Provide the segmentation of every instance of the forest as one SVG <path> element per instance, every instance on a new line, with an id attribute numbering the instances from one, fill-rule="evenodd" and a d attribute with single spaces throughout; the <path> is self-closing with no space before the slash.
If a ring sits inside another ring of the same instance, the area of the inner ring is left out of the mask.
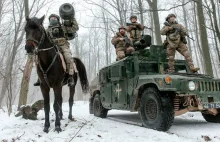
<path id="1" fill-rule="evenodd" d="M 113 0 L 109 1 L 105 0 L 68 0 L 64 1 L 58 0 L 29 0 L 29 17 L 40 17 L 44 15 L 48 16 L 53 13 L 58 14 L 59 5 L 65 2 L 73 4 L 76 12 L 76 18 L 79 24 L 80 29 L 76 38 L 70 41 L 71 45 L 71 49 L 74 57 L 78 57 L 82 60 L 86 67 L 89 81 L 93 79 L 101 68 L 111 63 L 116 61 L 115 49 L 111 43 L 111 39 L 118 30 L 118 26 L 127 24 L 131 15 L 137 15 L 139 22 L 147 27 L 143 32 L 152 36 L 152 43 L 156 45 L 162 44 L 165 38 L 159 34 L 167 15 L 173 13 L 177 15 L 178 22 L 185 26 L 191 39 L 187 38 L 188 44 L 188 48 L 196 66 L 201 68 L 199 73 L 210 75 L 219 78 L 220 68 L 220 28 L 220 4 L 218 0 L 171 0 L 167 1 L 163 0 Z M 14 104 L 19 106 L 31 103 L 43 97 L 38 87 L 34 87 L 33 84 L 37 79 L 36 69 L 33 60 L 33 56 L 26 54 L 24 47 L 26 38 L 24 28 L 26 23 L 25 16 L 25 2 L 20 0 L 0 0 L 0 76 L 0 107 L 7 106 L 9 115 Z M 88 100 L 89 95 L 81 92 L 78 88 L 75 96 L 75 100 Z M 63 92 L 64 102 L 68 97 L 68 90 L 64 88 Z M 45 17 L 44 25 L 45 29 L 48 25 L 48 21 Z M 177 55 L 175 59 L 183 59 L 182 55 Z"/>

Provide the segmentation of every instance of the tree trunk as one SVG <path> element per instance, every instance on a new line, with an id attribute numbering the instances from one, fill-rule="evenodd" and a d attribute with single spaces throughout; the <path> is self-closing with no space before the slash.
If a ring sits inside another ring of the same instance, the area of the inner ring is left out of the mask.
<path id="1" fill-rule="evenodd" d="M 213 20 L 216 34 L 218 38 L 218 39 L 220 43 L 220 33 L 218 25 L 216 11 L 216 7 L 214 1 L 215 0 L 210 0 L 211 2 L 212 8 Z"/>
<path id="2" fill-rule="evenodd" d="M 200 65 L 201 71 L 201 73 L 204 73 L 205 71 L 205 64 L 204 66 L 205 62 L 204 64 L 203 53 L 202 48 L 201 48 L 199 40 L 199 35 L 198 37 L 199 33 L 198 30 L 199 32 L 197 18 L 196 9 L 196 5 L 197 4 L 193 3 L 193 7 L 194 17 L 193 15 L 194 19 L 193 17 L 194 21 L 194 24 L 192 24 L 196 26 L 194 26 L 195 28 L 195 34 L 196 42 L 197 46 L 194 47 L 199 50 L 196 51 L 198 51 L 197 54 L 201 56 L 202 56 L 201 61 L 200 59 L 201 67 Z"/>
<path id="3" fill-rule="evenodd" d="M 154 28 L 156 40 L 156 44 L 162 44 L 162 41 L 160 31 L 160 24 L 158 11 L 157 6 L 157 0 L 152 0 L 154 1 L 148 0 L 147 1 L 153 12 L 154 24 Z"/>
<path id="4" fill-rule="evenodd" d="M 20 93 L 19 97 L 18 110 L 20 109 L 20 106 L 28 104 L 27 103 L 27 99 L 29 87 L 29 83 L 32 70 L 33 66 L 33 56 L 29 55 L 26 63 L 24 68 L 22 80 L 21 85 Z"/>
<path id="5" fill-rule="evenodd" d="M 24 68 L 22 80 L 21 84 L 21 88 L 19 96 L 18 111 L 20 108 L 20 106 L 28 104 L 27 103 L 27 99 L 29 87 L 30 78 L 33 66 L 33 56 L 29 55 Z M 29 13 L 28 0 L 24 0 L 25 10 L 25 17 L 28 17 L 29 15 Z"/>
<path id="6" fill-rule="evenodd" d="M 209 47 L 208 42 L 207 33 L 205 25 L 205 21 L 203 9 L 202 1 L 198 0 L 197 3 L 197 9 L 198 21 L 200 33 L 201 45 L 203 52 L 203 56 L 205 64 L 205 70 L 206 74 L 213 76 L 212 64 L 211 61 Z"/>
<path id="7" fill-rule="evenodd" d="M 185 1 L 185 0 L 182 1 L 183 6 L 182 7 L 183 11 L 183 15 L 185 27 L 188 31 L 187 15 L 188 15 L 188 14 L 184 5 Z M 192 56 L 191 42 L 189 38 L 187 38 L 188 45 L 189 51 L 191 54 Z"/>
<path id="8" fill-rule="evenodd" d="M 138 0 L 138 4 L 140 15 L 140 20 L 142 25 L 144 25 L 143 11 L 143 9 L 142 0 Z M 143 33 L 144 35 L 144 30 Z"/>
<path id="9" fill-rule="evenodd" d="M 212 30 L 213 32 L 214 37 L 213 35 L 215 46 L 215 47 L 218 59 L 218 62 L 220 62 L 220 54 L 217 41 L 216 37 L 216 33 L 218 36 L 218 34 L 217 30 L 218 30 L 218 25 L 217 25 L 217 29 L 215 32 L 214 30 L 216 27 L 214 24 L 215 22 L 213 24 L 213 20 L 215 21 L 216 20 L 217 23 L 217 20 L 215 19 L 214 18 L 214 16 L 212 20 L 212 14 L 213 13 L 214 13 L 214 9 L 213 8 L 213 12 L 212 11 L 208 5 L 208 4 L 207 0 L 205 0 L 208 10 L 208 15 L 210 20 L 211 26 L 213 30 Z"/>

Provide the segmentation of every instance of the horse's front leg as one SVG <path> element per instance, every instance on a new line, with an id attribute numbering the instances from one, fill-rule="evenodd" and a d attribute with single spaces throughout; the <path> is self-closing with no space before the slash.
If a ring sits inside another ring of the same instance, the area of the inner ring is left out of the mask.
<path id="1" fill-rule="evenodd" d="M 49 87 L 41 85 L 41 87 L 40 85 L 41 91 L 43 95 L 44 101 L 44 105 L 45 119 L 44 129 L 43 131 L 47 133 L 48 133 L 48 132 L 50 125 L 49 117 L 50 107 L 50 100 L 49 91 L 50 91 Z"/>
<path id="2" fill-rule="evenodd" d="M 54 90 L 55 97 L 54 101 L 54 105 L 53 105 L 55 113 L 55 118 L 56 116 L 55 123 L 55 131 L 59 132 L 58 133 L 62 131 L 62 129 L 60 127 L 61 123 L 60 122 L 61 119 L 60 116 L 62 109 L 62 86 L 60 85 L 61 86 L 57 86 L 53 88 Z"/>

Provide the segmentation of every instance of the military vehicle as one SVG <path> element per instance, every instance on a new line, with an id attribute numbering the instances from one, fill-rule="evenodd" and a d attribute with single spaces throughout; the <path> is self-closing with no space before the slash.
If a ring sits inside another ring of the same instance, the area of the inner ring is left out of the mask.
<path id="1" fill-rule="evenodd" d="M 185 60 L 175 60 L 175 72 L 170 74 L 165 71 L 168 69 L 168 62 L 166 54 L 166 51 L 163 46 L 151 45 L 147 48 L 136 51 L 131 55 L 125 58 L 101 69 L 97 77 L 91 82 L 90 89 L 90 113 L 102 118 L 106 118 L 109 110 L 113 109 L 131 111 L 131 112 L 138 111 L 144 127 L 154 129 L 160 131 L 167 131 L 171 126 L 175 116 L 181 115 L 187 112 L 191 112 L 200 111 L 207 122 L 220 123 L 220 79 L 215 79 L 211 76 L 200 74 L 196 74 L 191 72 Z"/>

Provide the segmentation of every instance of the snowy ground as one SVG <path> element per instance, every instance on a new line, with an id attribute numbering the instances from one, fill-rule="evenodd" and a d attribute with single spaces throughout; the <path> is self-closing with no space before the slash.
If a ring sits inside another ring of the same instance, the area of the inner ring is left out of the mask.
<path id="1" fill-rule="evenodd" d="M 7 113 L 0 109 L 0 142 L 12 141 L 29 142 L 33 142 L 37 141 L 42 142 L 67 142 L 71 141 L 76 142 L 97 142 L 101 141 L 106 142 L 147 142 L 153 142 L 157 141 L 164 142 L 196 142 L 205 141 L 205 139 L 210 139 L 215 142 L 220 142 L 220 124 L 214 124 L 205 122 L 200 113 L 189 113 L 176 118 L 174 124 L 168 132 L 159 132 L 154 130 L 148 129 L 141 127 L 141 123 L 137 113 L 133 113 L 114 110 L 110 111 L 107 119 L 103 119 L 97 118 L 89 114 L 88 109 L 88 102 L 75 102 L 73 109 L 73 114 L 76 120 L 75 122 L 68 122 L 67 115 L 68 117 L 68 105 L 66 102 L 63 106 L 64 118 L 61 122 L 63 131 L 60 133 L 54 132 L 54 113 L 52 105 L 50 115 L 51 125 L 49 134 L 43 132 L 44 119 L 44 111 L 39 111 L 38 121 L 25 120 L 20 117 L 16 118 L 13 114 L 11 117 L 8 117 Z"/>

